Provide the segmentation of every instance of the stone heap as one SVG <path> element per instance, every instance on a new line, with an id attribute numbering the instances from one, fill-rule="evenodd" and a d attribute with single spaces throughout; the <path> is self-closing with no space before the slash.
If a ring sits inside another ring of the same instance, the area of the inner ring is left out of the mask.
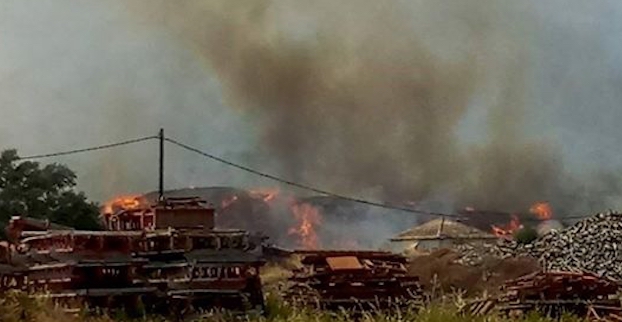
<path id="1" fill-rule="evenodd" d="M 601 213 L 580 221 L 574 225 L 562 230 L 553 230 L 529 244 L 520 244 L 514 241 L 500 240 L 495 244 L 476 247 L 465 245 L 458 248 L 463 256 L 457 262 L 466 265 L 479 265 L 486 256 L 491 256 L 497 258 L 503 258 L 525 256 L 530 256 L 537 259 L 541 266 L 546 270 L 583 271 L 588 271 L 601 276 L 622 280 L 622 213 L 611 212 L 607 213 Z"/>
<path id="2" fill-rule="evenodd" d="M 499 239 L 499 242 L 495 244 L 493 243 L 489 243 L 481 245 L 464 244 L 457 246 L 457 251 L 462 255 L 455 262 L 463 265 L 470 266 L 480 266 L 484 262 L 485 258 L 489 257 L 498 258 L 504 258 L 513 257 L 512 253 L 508 251 L 506 252 L 502 251 L 503 247 L 503 241 Z"/>

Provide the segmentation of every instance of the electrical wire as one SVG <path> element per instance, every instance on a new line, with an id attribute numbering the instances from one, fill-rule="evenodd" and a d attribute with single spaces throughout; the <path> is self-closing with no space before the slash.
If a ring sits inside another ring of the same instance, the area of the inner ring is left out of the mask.
<path id="1" fill-rule="evenodd" d="M 419 214 L 443 217 L 459 217 L 455 214 L 445 214 L 429 212 L 410 208 L 394 206 L 386 204 L 348 196 L 321 189 L 308 185 L 281 178 L 274 175 L 269 174 L 229 161 L 209 153 L 203 151 L 170 138 L 165 138 L 165 140 L 184 149 L 194 152 L 198 154 L 216 161 L 244 171 L 291 186 L 301 189 L 340 199 L 381 208 Z"/>
<path id="2" fill-rule="evenodd" d="M 126 145 L 142 142 L 158 138 L 158 136 L 150 136 L 146 137 L 128 140 L 120 142 L 102 145 L 86 148 L 52 153 L 28 156 L 24 157 L 19 157 L 19 160 L 31 160 L 52 157 L 67 155 L 86 152 L 99 150 L 113 148 Z"/>
<path id="3" fill-rule="evenodd" d="M 444 214 L 391 205 L 359 198 L 343 195 L 309 185 L 289 180 L 270 174 L 227 160 L 165 136 L 164 140 L 179 147 L 218 162 L 258 176 L 272 180 L 290 186 L 339 199 L 381 208 L 424 215 L 442 217 L 463 217 L 463 215 L 455 214 Z M 138 143 L 161 138 L 155 135 L 108 144 L 85 148 L 45 154 L 34 155 L 23 157 L 19 157 L 19 160 L 30 160 L 67 155 L 113 148 Z M 559 219 L 584 219 L 592 216 L 567 216 Z"/>
<path id="4" fill-rule="evenodd" d="M 308 185 L 281 178 L 280 177 L 263 172 L 257 170 L 219 157 L 178 141 L 170 138 L 164 138 L 164 140 L 177 146 L 205 157 L 229 166 L 275 181 L 291 186 L 305 190 L 333 197 L 340 199 L 381 208 L 431 216 L 446 217 L 452 218 L 457 217 L 468 217 L 468 215 L 452 214 L 443 214 L 390 205 L 358 198 L 351 197 L 321 189 Z M 591 215 L 583 215 L 579 216 L 566 216 L 558 219 L 583 219 L 591 217 Z M 534 221 L 541 221 L 535 218 L 534 218 Z"/>

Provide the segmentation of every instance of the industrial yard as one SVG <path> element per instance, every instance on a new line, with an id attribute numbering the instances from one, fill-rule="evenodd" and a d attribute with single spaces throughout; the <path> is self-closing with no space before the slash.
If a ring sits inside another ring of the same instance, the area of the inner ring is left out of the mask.
<path id="1" fill-rule="evenodd" d="M 98 230 L 76 228 L 36 216 L 13 215 L 6 226 L 0 248 L 0 288 L 5 309 L 20 320 L 40 320 L 51 314 L 70 319 L 162 319 L 175 321 L 252 319 L 274 321 L 281 319 L 320 320 L 346 319 L 391 321 L 441 319 L 445 315 L 460 320 L 486 320 L 573 319 L 591 321 L 622 321 L 621 271 L 622 214 L 611 211 L 584 216 L 558 218 L 549 202 L 538 201 L 521 213 L 481 211 L 471 207 L 448 213 L 425 212 L 410 205 L 367 202 L 368 206 L 398 211 L 415 224 L 409 229 L 395 224 L 392 233 L 370 238 L 368 229 L 348 229 L 362 223 L 366 227 L 371 219 L 355 214 L 362 208 L 352 208 L 358 201 L 334 195 L 322 198 L 300 197 L 277 188 L 237 189 L 223 187 L 173 190 L 164 190 L 164 144 L 167 140 L 162 129 L 159 136 L 160 146 L 159 190 L 141 195 L 120 195 L 102 204 L 97 215 Z M 15 171 L 13 162 L 4 172 Z M 378 224 L 391 218 L 372 219 Z"/>
<path id="2" fill-rule="evenodd" d="M 477 322 L 548 321 L 622 322 L 622 120 L 622 1 L 614 0 L 501 1 L 497 0 L 314 0 L 161 0 L 37 1 L 0 0 L 0 321 L 143 322 L 237 321 L 260 322 Z"/>
<path id="3" fill-rule="evenodd" d="M 17 310 L 27 320 L 44 319 L 37 314 L 55 314 L 76 318 L 101 319 L 125 317 L 182 320 L 239 318 L 277 321 L 281 319 L 319 320 L 330 319 L 402 320 L 425 321 L 445 315 L 456 321 L 486 320 L 567 319 L 598 321 L 618 321 L 622 319 L 620 292 L 619 246 L 622 242 L 622 215 L 614 212 L 594 214 L 565 227 L 560 223 L 543 231 L 543 224 L 555 219 L 548 204 L 540 203 L 530 209 L 541 230 L 529 241 L 520 238 L 526 227 L 510 215 L 512 222 L 502 227 L 493 224 L 488 232 L 443 217 L 425 222 L 387 239 L 400 244 L 403 250 L 322 248 L 315 231 L 319 228 L 299 214 L 299 229 L 291 229 L 291 234 L 298 232 L 299 248 L 286 248 L 270 242 L 270 238 L 255 231 L 216 227 L 219 211 L 232 205 L 231 200 L 216 207 L 197 197 L 163 197 L 153 204 L 146 203 L 146 197 L 124 197 L 113 199 L 100 210 L 104 231 L 83 231 L 28 217 L 13 217 L 7 229 L 8 241 L 3 244 L 3 261 L 0 272 L 5 306 Z M 279 198 L 256 194 L 262 202 L 269 204 Z M 322 217 L 322 212 L 307 205 L 308 215 Z M 30 306 L 46 308 L 28 312 Z"/>

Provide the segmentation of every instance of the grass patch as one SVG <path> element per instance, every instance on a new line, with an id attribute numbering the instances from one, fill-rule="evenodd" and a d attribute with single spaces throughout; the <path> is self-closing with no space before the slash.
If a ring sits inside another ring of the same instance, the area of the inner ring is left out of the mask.
<path id="1" fill-rule="evenodd" d="M 297 307 L 286 303 L 276 295 L 268 295 L 266 300 L 267 316 L 259 316 L 235 317 L 222 313 L 214 313 L 196 317 L 190 321 L 226 322 L 231 321 L 262 322 L 327 322 L 331 321 L 344 322 L 404 322 L 408 321 L 417 322 L 508 322 L 512 321 L 529 322 L 551 322 L 555 321 L 570 322 L 585 321 L 582 319 L 570 316 L 565 316 L 558 320 L 547 318 L 535 313 L 516 319 L 512 319 L 491 315 L 483 317 L 464 316 L 459 314 L 455 306 L 451 302 L 434 304 L 422 309 L 407 307 L 393 310 L 389 313 L 377 311 L 371 311 L 356 315 L 351 312 L 329 312 Z M 0 321 L 7 322 L 84 322 L 113 322 L 128 321 L 158 322 L 171 321 L 161 317 L 145 317 L 133 320 L 122 316 L 99 315 L 95 316 L 66 314 L 46 301 L 42 300 L 33 300 L 23 294 L 15 292 L 8 292 L 0 296 Z"/>

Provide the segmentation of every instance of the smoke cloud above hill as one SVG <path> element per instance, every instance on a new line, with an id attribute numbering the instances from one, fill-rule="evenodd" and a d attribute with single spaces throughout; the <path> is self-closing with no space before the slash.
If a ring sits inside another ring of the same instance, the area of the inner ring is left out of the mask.
<path id="1" fill-rule="evenodd" d="M 398 202 L 427 200 L 442 196 L 456 205 L 524 211 L 534 201 L 549 200 L 568 209 L 577 208 L 584 200 L 566 198 L 577 189 L 574 176 L 565 170 L 561 147 L 553 139 L 530 135 L 539 112 L 536 108 L 538 91 L 533 57 L 537 55 L 539 17 L 528 5 L 512 4 L 502 5 L 494 1 L 468 1 L 460 4 L 418 3 L 358 1 L 298 3 L 265 1 L 159 3 L 133 8 L 149 21 L 168 26 L 203 58 L 221 82 L 227 104 L 254 116 L 259 123 L 260 151 L 278 160 L 280 174 L 294 180 L 310 182 L 353 195 Z"/>
<path id="2" fill-rule="evenodd" d="M 0 145 L 20 148 L 25 154 L 62 150 L 69 146 L 99 144 L 154 133 L 162 126 L 174 137 L 239 162 L 289 178 L 353 196 L 394 202 L 439 200 L 452 206 L 524 211 L 534 201 L 548 200 L 561 212 L 580 212 L 620 206 L 618 179 L 613 171 L 622 165 L 622 157 L 615 151 L 622 134 L 615 121 L 622 116 L 620 91 L 622 50 L 617 44 L 622 28 L 622 5 L 610 0 L 588 8 L 580 1 L 555 1 L 544 4 L 502 3 L 495 1 L 292 1 L 173 1 L 122 1 L 74 4 L 62 1 L 32 4 L 8 1 L 0 12 L 0 33 L 11 46 L 0 47 L 0 106 L 5 117 L 0 118 Z M 77 170 L 82 188 L 97 199 L 128 191 L 146 191 L 156 186 L 155 145 L 61 159 Z M 174 187 L 228 184 L 252 186 L 272 184 L 218 165 L 208 165 L 199 157 L 191 159 L 181 151 L 168 149 L 167 186 Z"/>

